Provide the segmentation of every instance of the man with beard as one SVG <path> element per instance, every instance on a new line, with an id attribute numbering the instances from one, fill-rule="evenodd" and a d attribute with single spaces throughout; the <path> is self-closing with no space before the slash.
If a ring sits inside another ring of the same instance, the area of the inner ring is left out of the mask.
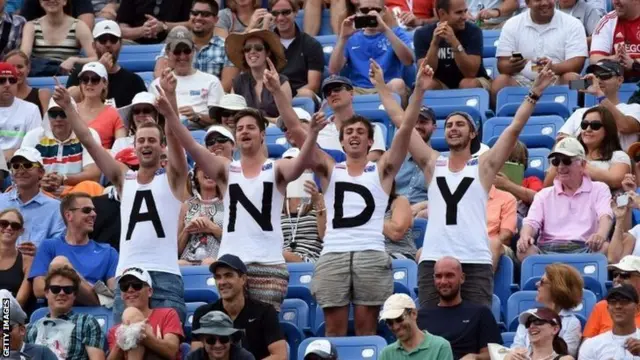
<path id="1" fill-rule="evenodd" d="M 453 352 L 453 359 L 473 360 L 489 360 L 488 343 L 503 343 L 500 331 L 490 309 L 484 306 L 467 301 L 463 301 L 461 294 L 461 287 L 465 281 L 462 265 L 456 258 L 447 256 L 440 259 L 434 264 L 434 279 L 439 299 L 437 306 L 431 306 L 421 307 L 418 314 L 417 322 L 419 329 L 426 329 L 429 333 L 443 337 L 450 342 Z"/>
<path id="2" fill-rule="evenodd" d="M 108 82 L 107 103 L 111 102 L 114 107 L 122 107 L 131 104 L 133 98 L 137 93 L 147 91 L 144 81 L 138 75 L 123 68 L 117 63 L 122 44 L 121 30 L 119 26 L 115 21 L 109 20 L 104 20 L 96 24 L 93 30 L 93 34 L 94 40 L 93 44 L 100 62 L 104 65 L 107 70 L 108 76 Z M 81 96 L 79 88 L 79 73 L 82 67 L 76 67 L 69 77 L 66 86 L 73 97 L 77 102 L 81 102 Z"/>

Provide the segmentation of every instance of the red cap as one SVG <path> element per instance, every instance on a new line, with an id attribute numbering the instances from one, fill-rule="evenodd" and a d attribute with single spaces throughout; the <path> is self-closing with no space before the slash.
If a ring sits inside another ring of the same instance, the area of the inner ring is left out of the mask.
<path id="1" fill-rule="evenodd" d="M 18 76 L 17 71 L 17 69 L 12 65 L 8 63 L 4 62 L 0 62 L 0 76 L 9 76 L 16 77 Z"/>
<path id="2" fill-rule="evenodd" d="M 134 149 L 132 148 L 125 148 L 117 153 L 115 157 L 116 160 L 129 166 L 137 166 L 139 165 L 139 161 L 136 154 Z"/>

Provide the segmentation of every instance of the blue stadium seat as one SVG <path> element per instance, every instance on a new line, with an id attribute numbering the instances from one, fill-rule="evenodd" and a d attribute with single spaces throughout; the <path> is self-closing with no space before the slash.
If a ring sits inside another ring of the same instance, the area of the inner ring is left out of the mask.
<path id="1" fill-rule="evenodd" d="M 337 348 L 339 358 L 353 360 L 358 359 L 375 360 L 379 359 L 380 353 L 387 344 L 384 338 L 377 336 L 360 336 L 356 337 L 337 337 L 325 338 L 328 340 Z M 307 346 L 313 341 L 320 338 L 306 338 L 300 345 L 298 349 L 298 359 L 302 359 Z"/>
<path id="2" fill-rule="evenodd" d="M 285 137 L 284 138 L 284 133 L 278 128 L 274 126 L 270 126 L 266 128 L 265 133 L 265 141 L 267 145 L 272 144 L 276 144 L 285 146 L 288 144 Z"/>
<path id="3" fill-rule="evenodd" d="M 277 159 L 281 158 L 283 153 L 288 149 L 284 146 L 279 144 L 267 144 L 268 157 L 270 158 Z"/>
<path id="4" fill-rule="evenodd" d="M 494 275 L 494 285 L 493 292 L 499 299 L 502 305 L 501 313 L 506 319 L 506 305 L 509 298 L 511 296 L 514 285 L 513 283 L 514 279 L 514 266 L 513 262 L 509 257 L 502 255 L 499 261 L 497 270 Z"/>
<path id="5" fill-rule="evenodd" d="M 491 79 L 495 79 L 499 73 L 497 66 L 497 59 L 493 57 L 489 57 L 491 58 L 483 58 L 483 64 L 485 69 L 487 73 Z"/>
<path id="6" fill-rule="evenodd" d="M 136 72 L 137 75 L 141 77 L 141 78 L 144 82 L 146 87 L 148 88 L 150 86 L 154 79 L 154 75 L 152 71 L 147 71 L 149 72 Z"/>
<path id="7" fill-rule="evenodd" d="M 436 120 L 436 128 L 433 132 L 431 138 L 431 145 L 434 150 L 443 152 L 444 151 L 448 151 L 449 149 L 445 139 L 445 120 Z"/>
<path id="8" fill-rule="evenodd" d="M 204 140 L 206 135 L 206 131 L 204 130 L 191 130 L 190 132 L 192 137 L 201 145 L 204 145 Z M 187 151 L 187 160 L 190 167 L 194 167 L 193 166 L 195 162 L 189 153 Z"/>
<path id="9" fill-rule="evenodd" d="M 306 337 L 303 331 L 293 323 L 286 321 L 280 321 L 280 326 L 282 330 L 289 348 L 288 350 L 289 358 L 291 360 L 296 360 L 297 350 L 302 342 Z"/>
<path id="10" fill-rule="evenodd" d="M 308 304 L 304 301 L 300 299 L 292 298 L 288 298 L 283 301 L 280 311 L 279 316 L 280 321 L 285 322 L 289 322 L 294 324 L 300 329 L 304 331 L 310 330 L 310 326 L 309 319 L 310 317 Z"/>
<path id="11" fill-rule="evenodd" d="M 181 354 L 181 358 L 182 360 L 186 360 L 191 348 L 189 344 L 187 343 L 181 343 L 180 348 Z"/>
<path id="12" fill-rule="evenodd" d="M 304 263 L 287 263 L 287 266 L 289 274 L 289 282 L 286 297 L 288 299 L 300 299 L 306 302 L 309 308 L 309 323 L 313 324 L 315 316 L 316 302 L 311 293 L 311 282 L 314 271 L 314 264 L 310 263 Z M 311 327 L 313 331 L 313 326 L 311 326 Z"/>
<path id="13" fill-rule="evenodd" d="M 314 101 L 310 98 L 306 97 L 294 97 L 292 100 L 292 107 L 298 107 L 302 108 L 312 115 L 315 111 L 315 105 Z"/>
<path id="14" fill-rule="evenodd" d="M 534 115 L 558 115 L 565 119 L 578 107 L 577 102 L 578 98 L 576 90 L 571 90 L 566 86 L 551 86 L 544 91 L 539 102 L 535 105 Z M 505 87 L 499 91 L 497 97 L 496 116 L 513 116 L 524 99 L 529 92 L 529 88 L 523 87 Z"/>
<path id="15" fill-rule="evenodd" d="M 473 107 L 469 106 L 459 105 L 433 105 L 429 107 L 434 111 L 437 120 L 444 120 L 452 113 L 457 111 L 460 112 L 466 112 L 474 121 L 481 129 L 483 123 L 486 121 L 486 116 L 477 109 Z M 442 133 L 444 134 L 444 122 L 442 122 L 443 125 L 441 129 Z M 448 150 L 448 145 L 443 145 L 444 149 Z M 444 135 L 442 136 L 444 139 Z"/>
<path id="16" fill-rule="evenodd" d="M 331 26 L 331 21 L 330 23 L 331 15 L 329 9 L 323 9 L 321 22 L 320 29 L 318 34 L 321 35 L 330 35 L 334 34 L 333 30 Z"/>
<path id="17" fill-rule="evenodd" d="M 549 162 L 547 158 L 550 152 L 550 150 L 546 148 L 534 148 L 528 149 L 529 157 L 528 162 L 529 160 L 528 166 L 524 174 L 525 177 L 534 176 L 538 177 L 540 180 L 544 180 L 545 174 L 549 166 Z"/>
<path id="18" fill-rule="evenodd" d="M 496 50 L 498 42 L 500 35 L 500 30 L 483 30 L 483 55 L 482 53 L 483 58 L 491 58 L 496 56 Z"/>
<path id="19" fill-rule="evenodd" d="M 544 306 L 535 300 L 537 291 L 520 291 L 515 293 L 509 298 L 507 306 L 507 316 L 506 321 L 509 331 L 515 331 L 518 326 L 518 318 L 519 314 L 529 309 Z M 595 294 L 588 290 L 584 290 L 582 303 L 572 310 L 572 312 L 581 322 L 583 328 L 593 308 L 597 302 Z"/>
<path id="20" fill-rule="evenodd" d="M 379 127 L 382 131 L 382 134 L 385 140 L 386 146 L 388 149 L 391 144 L 393 137 L 395 133 L 395 127 L 389 116 L 386 111 L 378 109 L 370 108 L 364 108 L 357 110 L 355 110 L 355 102 L 353 107 L 357 114 L 366 118 L 373 123 L 376 123 L 380 125 Z M 355 97 L 356 99 L 359 97 Z"/>
<path id="21" fill-rule="evenodd" d="M 184 287 L 185 291 L 184 296 L 186 302 L 213 302 L 218 300 L 219 296 L 215 283 L 215 281 L 207 266 L 184 266 L 180 268 L 183 279 Z"/>
<path id="22" fill-rule="evenodd" d="M 185 334 L 185 339 L 188 344 L 191 339 L 191 334 L 193 323 L 193 318 L 195 311 L 201 306 L 208 304 L 205 302 L 185 302 L 187 312 L 184 326 L 183 326 Z"/>
<path id="23" fill-rule="evenodd" d="M 53 77 L 27 77 L 27 83 L 31 86 L 35 88 L 45 88 L 51 90 L 55 88 L 56 83 Z M 57 76 L 58 79 L 63 86 L 66 86 L 67 81 L 69 76 Z"/>
<path id="24" fill-rule="evenodd" d="M 335 35 L 323 35 L 319 36 L 316 36 L 315 39 L 322 45 L 325 62 L 325 65 L 328 65 L 330 58 L 331 55 L 337 42 L 337 36 Z"/>
<path id="25" fill-rule="evenodd" d="M 366 95 L 358 95 L 353 97 L 353 107 L 355 112 L 359 114 L 363 110 L 385 110 L 380 100 L 379 95 L 375 94 L 368 94 Z M 400 96 L 394 93 L 393 96 L 397 103 L 400 104 L 401 102 Z"/>
<path id="26" fill-rule="evenodd" d="M 547 116 L 532 116 L 527 122 L 519 138 L 528 148 L 545 148 L 552 149 L 555 142 L 556 134 L 565 122 L 560 116 L 554 115 Z M 513 121 L 513 117 L 495 117 L 486 121 L 483 127 L 482 134 L 482 142 L 489 146 L 493 146 L 502 133 Z"/>
<path id="27" fill-rule="evenodd" d="M 413 290 L 417 285 L 418 271 L 417 263 L 415 261 L 406 259 L 394 259 L 392 262 L 394 285 L 394 293 L 404 293 L 415 298 L 416 296 Z"/>
<path id="28" fill-rule="evenodd" d="M 508 348 L 512 345 L 515 337 L 516 332 L 504 332 L 500 335 L 502 335 L 503 345 L 504 346 Z"/>
<path id="29" fill-rule="evenodd" d="M 414 221 L 412 229 L 413 237 L 417 249 L 418 249 L 422 247 L 424 239 L 424 235 L 426 232 L 427 223 L 428 223 L 427 219 L 415 218 Z"/>
<path id="30" fill-rule="evenodd" d="M 105 307 L 99 306 L 74 306 L 72 309 L 73 312 L 78 313 L 90 314 L 97 320 L 101 328 L 105 335 L 104 350 L 108 349 L 108 345 L 106 339 L 106 335 L 111 327 L 114 325 L 113 316 L 112 310 Z M 49 307 L 42 307 L 37 309 L 31 314 L 30 318 L 30 322 L 32 323 L 40 319 L 45 317 L 49 312 Z"/>
<path id="31" fill-rule="evenodd" d="M 635 83 L 623 83 L 621 87 L 618 92 L 619 100 L 623 103 L 627 103 L 630 98 L 635 91 L 638 90 L 638 85 Z M 596 99 L 593 95 L 585 94 L 584 103 L 585 101 L 585 107 L 591 107 L 596 105 Z"/>
<path id="32" fill-rule="evenodd" d="M 165 45 L 164 42 L 160 44 L 144 45 L 123 45 L 118 58 L 118 63 L 124 68 L 133 72 L 140 72 L 153 71 L 155 66 L 156 59 L 160 54 Z"/>
<path id="33" fill-rule="evenodd" d="M 491 310 L 493 315 L 496 322 L 496 323 L 500 323 L 501 321 L 501 302 L 499 297 L 495 294 L 493 294 L 492 297 L 492 303 Z"/>
<path id="34" fill-rule="evenodd" d="M 436 106 L 444 106 L 448 105 L 457 107 L 464 106 L 475 108 L 481 115 L 486 115 L 491 113 L 489 101 L 489 94 L 486 90 L 479 88 L 474 89 L 433 90 L 425 92 L 423 103 L 424 104 L 431 107 Z"/>

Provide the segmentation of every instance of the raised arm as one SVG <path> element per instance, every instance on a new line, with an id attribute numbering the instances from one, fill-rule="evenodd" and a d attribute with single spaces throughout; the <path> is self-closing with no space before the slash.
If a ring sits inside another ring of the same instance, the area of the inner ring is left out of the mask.
<path id="1" fill-rule="evenodd" d="M 296 144 L 303 144 L 307 136 L 307 132 L 303 129 L 297 116 L 292 107 L 291 100 L 280 85 L 280 78 L 276 69 L 271 60 L 267 57 L 267 68 L 264 73 L 263 78 L 263 84 L 272 94 L 280 115 L 283 121 L 285 126 Z"/>

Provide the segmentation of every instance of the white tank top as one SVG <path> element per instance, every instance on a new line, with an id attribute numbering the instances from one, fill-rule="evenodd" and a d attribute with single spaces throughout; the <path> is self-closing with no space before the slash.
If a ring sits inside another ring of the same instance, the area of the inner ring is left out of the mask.
<path id="1" fill-rule="evenodd" d="M 165 169 L 159 169 L 150 184 L 139 184 L 137 178 L 137 172 L 128 171 L 123 182 L 120 207 L 121 221 L 120 254 L 116 273 L 118 277 L 126 269 L 133 266 L 141 267 L 149 271 L 158 271 L 180 275 L 180 270 L 178 264 L 178 242 L 177 238 L 178 220 L 181 207 L 181 201 L 175 197 L 171 189 Z"/>
<path id="2" fill-rule="evenodd" d="M 285 196 L 278 189 L 276 185 L 275 161 L 268 160 L 263 164 L 260 174 L 254 178 L 248 179 L 243 174 L 240 161 L 233 161 L 229 166 L 228 184 L 224 198 L 224 220 L 222 240 L 218 255 L 231 254 L 238 256 L 244 263 L 258 263 L 268 265 L 281 264 L 285 263 L 283 255 L 283 239 L 281 223 L 281 214 Z"/>
<path id="3" fill-rule="evenodd" d="M 479 162 L 478 158 L 469 160 L 461 171 L 453 172 L 449 170 L 448 158 L 440 156 L 436 161 L 435 169 L 432 180 L 428 188 L 429 210 L 429 217 L 420 261 L 435 261 L 444 256 L 453 256 L 463 263 L 488 264 L 492 263 L 487 231 L 486 208 L 488 195 L 481 183 L 479 175 Z"/>
<path id="4" fill-rule="evenodd" d="M 371 250 L 380 251 L 385 251 L 383 230 L 385 213 L 388 204 L 389 196 L 382 187 L 377 165 L 371 161 L 366 165 L 363 173 L 358 176 L 350 176 L 345 162 L 335 165 L 327 188 L 325 192 L 325 200 L 327 212 L 327 222 L 325 235 L 323 240 L 324 246 L 321 254 Z"/>

